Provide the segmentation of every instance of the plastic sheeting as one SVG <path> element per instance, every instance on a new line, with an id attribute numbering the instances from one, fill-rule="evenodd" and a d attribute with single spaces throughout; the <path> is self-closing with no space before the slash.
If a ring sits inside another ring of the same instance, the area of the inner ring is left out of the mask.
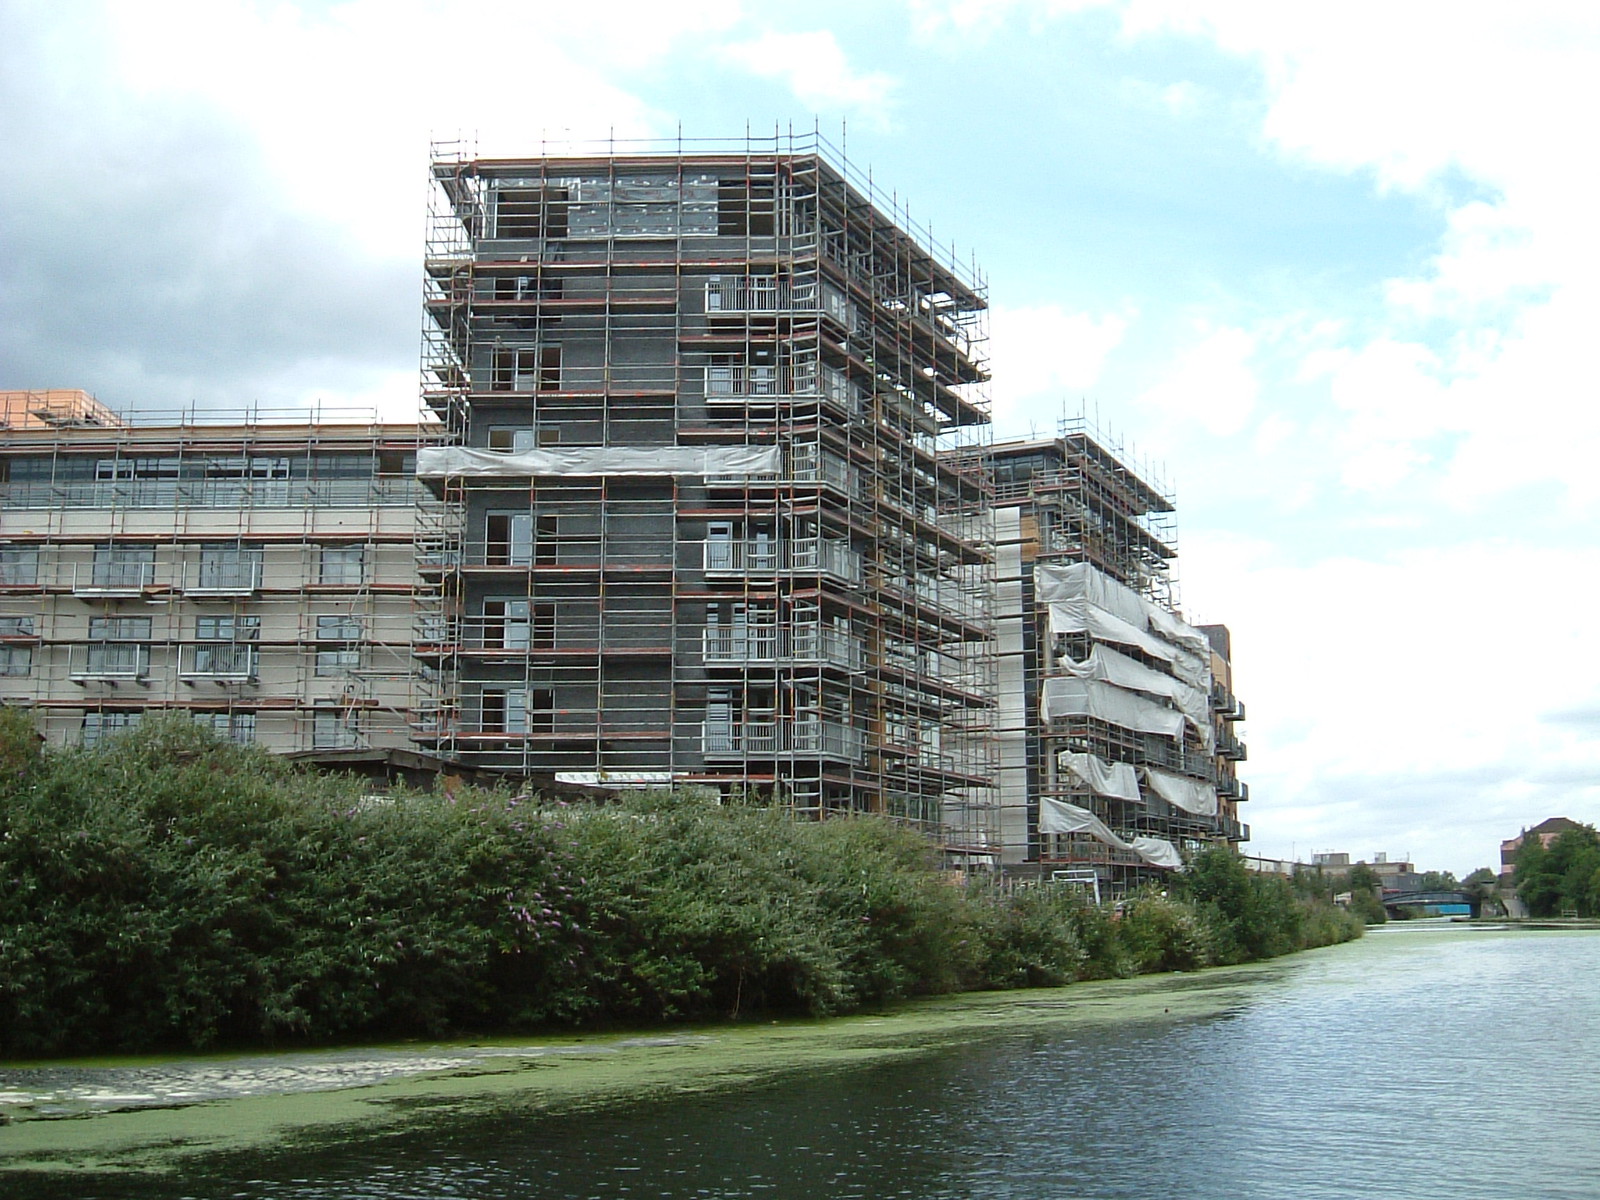
<path id="1" fill-rule="evenodd" d="M 1080 661 L 1063 656 L 1060 661 L 1061 667 L 1077 678 L 1098 679 L 1125 688 L 1170 700 L 1200 735 L 1208 752 L 1213 748 L 1214 732 L 1211 721 L 1208 698 L 1205 692 L 1172 676 L 1160 672 L 1103 645 L 1095 645 L 1086 659 Z"/>
<path id="2" fill-rule="evenodd" d="M 1130 845 L 1115 834 L 1087 809 L 1049 797 L 1040 797 L 1039 830 L 1041 834 L 1058 834 L 1087 833 L 1106 844 L 1123 849 L 1131 849 Z"/>
<path id="3" fill-rule="evenodd" d="M 1081 599 L 1141 629 L 1147 628 L 1146 602 L 1137 593 L 1086 563 L 1060 564 L 1040 563 L 1035 568 L 1036 593 L 1040 601 L 1048 602 Z"/>
<path id="4" fill-rule="evenodd" d="M 1203 781 L 1171 773 L 1147 766 L 1144 770 L 1150 788 L 1166 802 L 1188 813 L 1204 816 L 1215 816 L 1218 811 L 1218 798 L 1215 788 Z"/>
<path id="5" fill-rule="evenodd" d="M 417 476 L 424 478 L 452 477 L 475 478 L 589 476 L 648 476 L 687 475 L 740 477 L 778 474 L 781 470 L 781 452 L 776 446 L 725 446 L 693 447 L 667 445 L 653 446 L 541 448 L 507 452 L 461 447 L 424 448 L 417 451 Z"/>
<path id="6" fill-rule="evenodd" d="M 1139 790 L 1136 768 L 1131 763 L 1108 763 L 1096 755 L 1085 753 L 1063 752 L 1058 757 L 1059 765 L 1073 774 L 1096 795 L 1142 804 L 1143 798 Z"/>
<path id="7" fill-rule="evenodd" d="M 1143 695 L 1098 680 L 1069 677 L 1052 677 L 1041 681 L 1041 718 L 1048 721 L 1070 716 L 1091 716 L 1125 729 L 1177 738 L 1182 736 L 1185 719 L 1183 714 Z"/>
<path id="8" fill-rule="evenodd" d="M 1088 810 L 1050 797 L 1040 797 L 1039 833 L 1044 834 L 1062 834 L 1085 833 L 1112 847 L 1132 851 L 1150 865 L 1170 869 L 1181 869 L 1183 865 L 1181 856 L 1175 846 L 1163 839 L 1145 836 L 1135 837 L 1132 842 L 1124 841 Z"/>
<path id="9" fill-rule="evenodd" d="M 1141 836 L 1134 839 L 1129 847 L 1150 865 L 1164 868 L 1180 870 L 1184 867 L 1180 853 L 1173 844 L 1160 838 Z"/>
<path id="10" fill-rule="evenodd" d="M 1049 605 L 1050 633 L 1055 636 L 1088 631 L 1096 640 L 1137 648 L 1154 657 L 1170 663 L 1175 661 L 1179 653 L 1178 648 L 1147 632 L 1144 626 L 1132 624 L 1079 598 L 1075 600 L 1052 601 Z"/>
<path id="11" fill-rule="evenodd" d="M 1210 684 L 1209 665 L 1210 645 L 1203 632 L 1086 563 L 1066 564 L 1040 564 L 1034 569 L 1037 598 L 1050 606 L 1052 632 L 1088 632 L 1118 644 L 1131 645 L 1174 665 L 1175 674 L 1191 685 L 1208 692 Z"/>

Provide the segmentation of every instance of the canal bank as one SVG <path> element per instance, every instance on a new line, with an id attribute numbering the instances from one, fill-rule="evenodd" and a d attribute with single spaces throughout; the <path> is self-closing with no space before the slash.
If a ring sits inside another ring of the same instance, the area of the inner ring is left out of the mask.
<path id="1" fill-rule="evenodd" d="M 0 1171 L 173 1171 L 193 1156 L 380 1136 L 435 1122 L 504 1112 L 549 1113 L 748 1086 L 793 1073 L 841 1071 L 1003 1036 L 1115 1023 L 1172 1021 L 1220 1015 L 1290 975 L 1308 955 L 1336 953 L 1348 947 L 1333 947 L 1264 963 L 1031 990 L 964 994 L 906 1002 L 882 1012 L 830 1018 L 686 1027 L 668 1032 L 565 1035 L 542 1039 L 483 1039 L 274 1054 L 125 1058 L 0 1066 L 0 1113 L 11 1121 L 0 1130 Z"/>
<path id="2" fill-rule="evenodd" d="M 1159 1195 L 1279 1200 L 1448 1194 L 1597 1200 L 1600 1176 L 1600 934 L 1410 922 L 1377 929 L 1359 942 L 1245 967 L 1034 992 L 960 996 L 831 1021 L 679 1029 L 666 1036 L 420 1045 L 305 1055 L 39 1067 L 29 1086 L 99 1085 L 100 1104 L 139 1103 L 116 1089 L 160 1082 L 147 1073 L 200 1063 L 240 1094 L 177 1108 L 134 1109 L 77 1119 L 23 1121 L 0 1130 L 0 1195 L 45 1200 L 485 1200 L 702 1195 L 727 1200 L 968 1200 L 979 1195 L 1018 1200 L 1143 1200 Z M 352 1087 L 294 1094 L 286 1086 L 338 1083 Z M 18 1068 L 7 1068 L 0 1089 L 19 1084 Z"/>

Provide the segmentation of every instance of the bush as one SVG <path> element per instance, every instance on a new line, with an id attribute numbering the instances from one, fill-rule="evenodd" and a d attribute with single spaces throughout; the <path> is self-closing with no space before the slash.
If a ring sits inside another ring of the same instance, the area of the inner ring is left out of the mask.
<path id="1" fill-rule="evenodd" d="M 1348 920 L 1278 882 L 1249 876 L 1228 852 L 1204 852 L 1166 894 L 1136 896 L 1121 916 L 1061 886 L 1003 890 L 951 880 L 922 836 L 871 816 L 811 822 L 690 792 L 640 794 L 613 805 L 574 807 L 501 791 L 368 797 L 359 781 L 306 773 L 261 752 L 229 745 L 185 718 L 154 719 L 94 750 L 42 750 L 24 716 L 0 710 L 0 1056 L 444 1034 L 453 1031 L 734 1016 L 751 1012 L 836 1013 L 900 997 L 978 987 L 1044 986 L 1258 957 L 1351 936 Z"/>

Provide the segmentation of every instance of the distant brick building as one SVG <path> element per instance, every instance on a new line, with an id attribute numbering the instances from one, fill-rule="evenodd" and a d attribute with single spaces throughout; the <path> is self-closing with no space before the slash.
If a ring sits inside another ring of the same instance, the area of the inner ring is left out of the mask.
<path id="1" fill-rule="evenodd" d="M 1547 848 L 1563 833 L 1572 829 L 1580 828 L 1580 823 L 1565 817 L 1552 817 L 1531 828 L 1525 830 L 1517 837 L 1502 841 L 1500 883 L 1502 887 L 1511 887 L 1517 854 L 1526 837 L 1536 835 Z"/>

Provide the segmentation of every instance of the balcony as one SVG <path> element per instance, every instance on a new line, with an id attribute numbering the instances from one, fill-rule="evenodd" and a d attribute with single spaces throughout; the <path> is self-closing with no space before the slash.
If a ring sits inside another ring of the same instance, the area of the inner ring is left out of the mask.
<path id="1" fill-rule="evenodd" d="M 184 648 L 179 677 L 187 681 L 206 680 L 217 682 L 248 682 L 257 679 L 259 668 L 259 650 L 257 646 L 222 642 L 193 644 Z"/>
<path id="2" fill-rule="evenodd" d="M 251 596 L 260 589 L 263 576 L 263 564 L 258 558 L 217 561 L 202 560 L 197 566 L 186 571 L 183 589 L 188 596 L 224 598 Z"/>
<path id="3" fill-rule="evenodd" d="M 76 682 L 100 681 L 104 682 L 141 681 L 148 677 L 150 660 L 149 647 L 141 643 L 106 642 L 72 646 L 69 658 L 69 678 Z"/>
<path id="4" fill-rule="evenodd" d="M 865 648 L 860 641 L 839 628 L 814 624 L 794 626 L 790 634 L 790 657 L 798 660 L 822 662 L 854 671 L 863 670 L 865 662 Z"/>
<path id="5" fill-rule="evenodd" d="M 709 365 L 705 369 L 704 391 L 708 403 L 729 402 L 744 402 L 752 398 L 815 394 L 817 390 L 817 372 L 811 365 L 779 366 L 762 364 Z"/>
<path id="6" fill-rule="evenodd" d="M 1225 721 L 1230 722 L 1243 721 L 1245 708 L 1226 687 L 1219 683 L 1213 682 L 1210 693 L 1210 707 Z"/>
<path id="7" fill-rule="evenodd" d="M 858 761 L 862 755 L 863 739 L 861 731 L 842 723 L 812 718 L 796 718 L 786 720 L 736 721 L 709 719 L 702 723 L 702 749 L 707 760 L 775 757 L 782 754 L 808 755 Z"/>
<path id="8" fill-rule="evenodd" d="M 1247 757 L 1247 748 L 1243 742 L 1230 731 L 1225 730 L 1217 735 L 1216 752 L 1219 757 L 1236 762 L 1246 761 Z"/>
<path id="9" fill-rule="evenodd" d="M 708 664 L 772 663 L 778 660 L 778 633 L 775 625 L 763 626 L 710 626 L 702 631 L 702 660 Z"/>
<path id="10" fill-rule="evenodd" d="M 745 540 L 710 540 L 704 543 L 703 566 L 707 574 L 776 574 L 783 571 L 818 572 L 833 575 L 850 583 L 859 583 L 861 579 L 861 557 L 845 542 L 831 539 L 809 538 L 788 542 L 767 539 Z"/>
<path id="11" fill-rule="evenodd" d="M 155 564 L 151 562 L 97 561 L 91 565 L 78 563 L 74 568 L 71 589 L 74 595 L 101 598 L 139 597 L 155 586 Z"/>

